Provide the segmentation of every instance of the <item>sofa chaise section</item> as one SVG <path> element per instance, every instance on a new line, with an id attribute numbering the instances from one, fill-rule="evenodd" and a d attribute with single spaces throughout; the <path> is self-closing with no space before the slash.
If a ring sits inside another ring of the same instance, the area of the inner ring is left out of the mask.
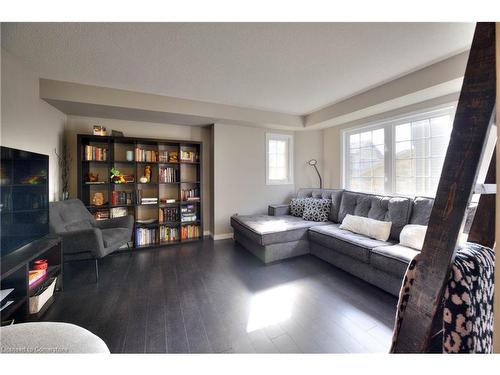
<path id="1" fill-rule="evenodd" d="M 309 249 L 307 235 L 309 228 L 327 224 L 328 223 L 307 221 L 301 218 L 288 215 L 271 216 L 269 215 L 233 215 L 231 218 L 231 225 L 234 231 L 234 239 L 266 264 L 280 260 L 309 253 Z"/>

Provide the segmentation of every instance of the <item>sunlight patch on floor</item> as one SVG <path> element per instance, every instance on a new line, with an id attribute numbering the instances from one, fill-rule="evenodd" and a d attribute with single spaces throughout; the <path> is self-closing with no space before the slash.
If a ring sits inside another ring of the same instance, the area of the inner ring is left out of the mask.
<path id="1" fill-rule="evenodd" d="M 297 292 L 293 285 L 284 285 L 278 287 L 272 288 L 258 293 L 252 297 L 249 317 L 247 325 L 247 332 L 252 332 L 259 329 L 279 323 L 283 322 L 291 318 L 293 307 Z"/>

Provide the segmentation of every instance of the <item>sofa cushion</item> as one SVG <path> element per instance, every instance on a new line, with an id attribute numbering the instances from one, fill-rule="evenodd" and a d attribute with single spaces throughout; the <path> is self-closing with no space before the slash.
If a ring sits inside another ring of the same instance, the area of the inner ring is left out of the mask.
<path id="1" fill-rule="evenodd" d="M 306 220 L 318 222 L 327 222 L 329 217 L 330 210 L 331 204 L 331 199 L 316 199 L 312 198 L 307 200 L 302 218 Z"/>
<path id="2" fill-rule="evenodd" d="M 340 229 L 338 224 L 331 224 L 329 225 L 320 226 L 310 228 L 309 233 L 309 239 L 321 245 L 329 248 L 356 259 L 357 259 L 369 264 L 370 250 L 376 247 L 384 246 L 392 244 L 391 242 L 381 241 L 369 238 L 368 237 L 345 230 Z"/>
<path id="3" fill-rule="evenodd" d="M 434 199 L 425 197 L 415 197 L 413 201 L 411 216 L 409 222 L 410 224 L 427 225 L 429 220 L 431 211 L 434 203 Z"/>
<path id="4" fill-rule="evenodd" d="M 412 202 L 410 198 L 402 197 L 398 197 L 380 196 L 355 192 L 343 191 L 339 212 L 338 219 L 341 223 L 347 214 L 358 216 L 362 216 L 377 220 L 392 222 L 390 240 L 399 241 L 399 235 L 401 230 L 408 222 L 410 214 Z"/>
<path id="5" fill-rule="evenodd" d="M 371 253 L 370 262 L 374 267 L 391 274 L 398 276 L 403 277 L 410 262 L 420 251 L 397 244 L 390 246 L 383 246 L 374 248 Z"/>
<path id="6" fill-rule="evenodd" d="M 264 246 L 272 244 L 301 240 L 302 239 L 307 239 L 307 232 L 309 228 L 316 226 L 330 224 L 327 222 L 319 222 L 307 221 L 300 218 L 289 215 L 276 216 L 260 215 L 233 215 L 231 218 L 231 226 L 255 242 Z"/>
<path id="7" fill-rule="evenodd" d="M 338 218 L 338 214 L 340 206 L 342 195 L 344 190 L 340 189 L 299 189 L 297 193 L 297 198 L 307 198 L 309 197 L 314 198 L 331 199 L 332 201 L 330 211 L 329 220 L 335 223 L 342 222 Z"/>
<path id="8" fill-rule="evenodd" d="M 119 244 L 123 244 L 130 240 L 130 229 L 124 228 L 111 228 L 107 229 L 102 229 L 102 236 L 105 247 L 115 247 Z"/>

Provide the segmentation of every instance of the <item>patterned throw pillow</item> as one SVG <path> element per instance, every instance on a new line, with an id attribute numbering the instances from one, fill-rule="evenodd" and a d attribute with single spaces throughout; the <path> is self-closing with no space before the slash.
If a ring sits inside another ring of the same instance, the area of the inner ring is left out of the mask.
<path id="1" fill-rule="evenodd" d="M 332 201 L 329 199 L 308 199 L 305 205 L 305 208 L 302 216 L 304 220 L 319 222 L 324 222 L 328 221 Z"/>
<path id="2" fill-rule="evenodd" d="M 290 209 L 290 215 L 297 217 L 302 217 L 305 207 L 306 203 L 310 198 L 293 198 L 292 200 L 291 198 Z"/>

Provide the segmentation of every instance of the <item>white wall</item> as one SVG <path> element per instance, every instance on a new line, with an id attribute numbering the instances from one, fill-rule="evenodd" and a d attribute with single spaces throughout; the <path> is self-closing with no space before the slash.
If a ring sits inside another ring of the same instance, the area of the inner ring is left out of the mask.
<path id="1" fill-rule="evenodd" d="M 276 133 L 280 131 L 253 127 L 223 124 L 214 124 L 214 133 L 214 231 L 216 239 L 228 237 L 232 232 L 230 225 L 230 216 L 235 213 L 242 214 L 254 214 L 267 212 L 267 205 L 274 203 L 285 203 L 294 195 L 298 187 L 318 186 L 317 177 L 312 167 L 306 165 L 306 161 L 312 158 L 317 158 L 320 163 L 322 159 L 322 131 L 300 132 L 281 132 L 287 134 L 294 134 L 295 154 L 294 185 L 266 185 L 265 144 L 265 135 L 267 131 Z"/>
<path id="2" fill-rule="evenodd" d="M 209 230 L 211 226 L 210 190 L 211 180 L 210 154 L 211 152 L 211 127 L 205 127 L 165 124 L 109 119 L 72 116 L 68 116 L 68 125 L 66 131 L 66 135 L 69 148 L 72 152 L 72 165 L 70 179 L 70 197 L 77 197 L 77 158 L 76 154 L 77 148 L 77 134 L 91 134 L 94 125 L 98 125 L 105 126 L 108 131 L 115 130 L 122 131 L 125 136 L 164 139 L 184 140 L 203 141 L 203 147 L 202 163 L 203 171 L 203 205 L 204 227 L 205 231 Z"/>
<path id="3" fill-rule="evenodd" d="M 57 200 L 61 197 L 59 169 L 54 151 L 60 148 L 64 126 L 66 121 L 66 115 L 61 112 L 39 98 L 39 76 L 3 49 L 1 55 L 1 104 L 2 108 L 1 117 L 1 132 L 0 145 L 49 155 L 49 197 L 51 201 Z"/>

